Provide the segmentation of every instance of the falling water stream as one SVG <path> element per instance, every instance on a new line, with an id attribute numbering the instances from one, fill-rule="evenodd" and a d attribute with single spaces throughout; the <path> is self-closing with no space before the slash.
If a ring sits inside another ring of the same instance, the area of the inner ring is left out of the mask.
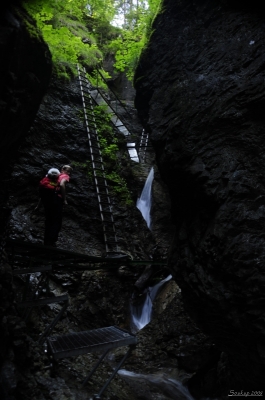
<path id="1" fill-rule="evenodd" d="M 149 229 L 150 229 L 151 223 L 150 210 L 151 212 L 151 194 L 152 184 L 154 176 L 154 168 L 151 168 L 140 197 L 137 201 L 136 207 L 141 211 L 142 215 L 146 222 Z"/>
<path id="2" fill-rule="evenodd" d="M 188 390 L 180 381 L 173 378 L 170 373 L 160 372 L 153 374 L 141 374 L 132 372 L 122 369 L 118 373 L 127 380 L 132 380 L 140 385 L 144 381 L 151 383 L 154 386 L 160 389 L 168 398 L 180 400 L 194 400 Z M 135 332 L 139 331 L 151 321 L 152 313 L 153 303 L 158 293 L 164 284 L 169 281 L 173 277 L 170 275 L 154 286 L 146 289 L 143 296 L 143 299 L 140 304 L 131 303 L 132 330 Z M 150 215 L 151 205 L 151 192 L 154 175 L 154 169 L 151 168 L 142 192 L 141 196 L 137 201 L 136 207 L 141 211 L 142 215 L 146 222 L 149 229 L 151 225 L 151 219 Z"/>
<path id="3" fill-rule="evenodd" d="M 162 390 L 163 393 L 169 398 L 176 400 L 194 400 L 189 391 L 181 382 L 171 377 L 167 374 L 162 372 L 153 374 L 141 374 L 128 371 L 121 369 L 118 374 L 128 380 L 133 380 L 139 382 L 139 385 L 141 385 L 143 381 L 149 382 L 156 387 Z"/>
<path id="4" fill-rule="evenodd" d="M 147 289 L 146 290 L 144 295 L 144 299 L 141 303 L 140 305 L 131 304 L 131 310 L 133 330 L 137 330 L 138 331 L 140 330 L 151 321 L 152 312 L 152 308 L 153 302 L 160 289 L 161 289 L 164 284 L 172 278 L 172 275 L 169 275 L 169 276 L 154 286 Z"/>
<path id="5" fill-rule="evenodd" d="M 149 374 L 144 374 L 136 373 L 122 369 L 117 373 L 128 381 L 132 381 L 140 386 L 144 382 L 151 384 L 161 390 L 168 398 L 180 400 L 194 400 L 189 391 L 179 380 L 175 379 L 171 376 L 171 370 Z M 151 321 L 152 313 L 152 304 L 160 290 L 172 277 L 172 275 L 170 275 L 154 286 L 147 288 L 144 294 L 144 299 L 139 305 L 131 304 L 132 330 L 139 331 Z"/>

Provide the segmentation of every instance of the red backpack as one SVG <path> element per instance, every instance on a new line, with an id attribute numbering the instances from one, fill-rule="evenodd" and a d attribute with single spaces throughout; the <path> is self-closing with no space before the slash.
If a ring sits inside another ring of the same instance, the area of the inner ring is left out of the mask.
<path id="1" fill-rule="evenodd" d="M 42 202 L 48 204 L 46 203 L 51 203 L 55 201 L 57 197 L 60 192 L 60 186 L 57 178 L 56 182 L 52 180 L 47 176 L 46 176 L 40 181 L 39 186 L 39 192 Z"/>

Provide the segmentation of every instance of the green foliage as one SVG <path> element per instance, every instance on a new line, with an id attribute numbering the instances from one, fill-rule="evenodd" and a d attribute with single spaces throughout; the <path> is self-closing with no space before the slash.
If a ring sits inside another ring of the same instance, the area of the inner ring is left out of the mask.
<path id="1" fill-rule="evenodd" d="M 127 183 L 126 183 L 125 179 L 120 176 L 118 172 L 113 171 L 111 172 L 106 174 L 106 177 L 108 180 L 112 185 L 113 191 L 117 194 L 118 194 L 121 199 L 122 202 L 129 206 L 135 205 L 134 204 L 129 191 L 127 187 Z"/>
<path id="2" fill-rule="evenodd" d="M 29 2 L 25 0 L 23 4 L 29 13 L 36 21 L 37 25 L 49 47 L 51 52 L 55 70 L 59 76 L 69 77 L 69 71 L 76 74 L 76 64 L 79 62 L 91 70 L 102 62 L 103 53 L 110 52 L 114 54 L 116 58 L 115 67 L 117 71 L 124 71 L 131 80 L 142 50 L 146 46 L 150 36 L 152 23 L 160 8 L 161 0 L 89 0 L 44 0 L 33 0 Z M 122 14 L 124 22 L 123 29 L 115 27 L 110 24 L 116 14 Z"/>
<path id="3" fill-rule="evenodd" d="M 94 18 L 99 20 L 106 21 L 110 22 L 113 18 L 116 12 L 114 2 L 113 0 L 89 0 L 89 3 L 87 0 L 86 4 L 87 10 L 89 15 Z"/>
<path id="4" fill-rule="evenodd" d="M 106 90 L 108 89 L 106 84 L 101 77 L 101 75 L 97 72 L 99 71 L 103 76 L 106 79 L 110 78 L 110 75 L 105 71 L 99 68 L 95 70 L 94 70 L 88 74 L 87 73 L 87 77 L 90 83 L 94 86 L 100 89 Z"/>
<path id="5" fill-rule="evenodd" d="M 77 168 L 85 170 L 87 175 L 90 179 L 93 177 L 93 171 L 91 163 L 92 162 L 88 160 L 85 162 L 79 162 L 71 160 L 71 165 L 73 168 Z"/>
<path id="6" fill-rule="evenodd" d="M 90 67 L 96 66 L 102 59 L 102 54 L 97 46 L 93 35 L 88 34 L 85 24 L 85 19 L 87 15 L 86 0 L 66 0 L 62 1 L 46 0 L 37 0 L 30 2 L 26 2 L 23 4 L 31 16 L 36 20 L 38 28 L 40 29 L 45 40 L 49 46 L 56 72 L 61 76 L 66 76 L 69 69 L 76 74 L 76 64 L 79 62 Z"/>
<path id="7" fill-rule="evenodd" d="M 136 35 L 135 31 L 124 31 L 122 35 L 110 43 L 109 48 L 110 51 L 114 52 L 115 56 L 115 62 L 114 66 L 117 71 L 126 72 L 128 79 L 132 80 L 141 52 L 145 45 L 146 41 L 146 37 L 142 34 L 137 36 Z"/>
<path id="8" fill-rule="evenodd" d="M 108 181 L 110 185 L 110 189 L 120 197 L 121 201 L 127 205 L 133 205 L 133 202 L 125 180 L 125 179 L 121 177 L 120 170 L 120 166 L 118 158 L 119 154 L 118 140 L 113 129 L 110 119 L 111 119 L 110 115 L 106 113 L 106 106 L 102 105 L 94 108 L 95 115 L 100 146 L 105 168 L 105 176 Z"/>
<path id="9" fill-rule="evenodd" d="M 125 25 L 124 23 L 124 28 L 118 38 L 111 41 L 109 45 L 109 50 L 115 54 L 115 63 L 114 65 L 117 71 L 126 72 L 128 79 L 132 80 L 136 66 L 137 66 L 141 53 L 148 43 L 152 32 L 152 25 L 155 18 L 160 11 L 162 0 L 138 0 L 135 6 L 133 1 L 128 1 L 129 7 L 127 7 L 128 12 L 124 17 Z M 148 3 L 148 7 L 146 7 L 146 3 Z"/>

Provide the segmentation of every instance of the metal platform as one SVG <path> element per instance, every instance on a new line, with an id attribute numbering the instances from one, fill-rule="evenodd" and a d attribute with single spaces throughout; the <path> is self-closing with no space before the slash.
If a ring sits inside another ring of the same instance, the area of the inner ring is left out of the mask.
<path id="1" fill-rule="evenodd" d="M 92 330 L 58 336 L 47 337 L 48 353 L 49 356 L 56 360 L 61 358 L 82 355 L 89 353 L 105 351 L 99 359 L 83 382 L 82 387 L 84 387 L 97 369 L 107 354 L 111 349 L 126 346 L 130 346 L 126 353 L 116 367 L 109 378 L 102 387 L 98 393 L 93 396 L 93 399 L 101 399 L 102 394 L 108 386 L 128 357 L 137 343 L 137 338 L 129 332 L 115 326 L 111 326 Z"/>
<path id="2" fill-rule="evenodd" d="M 154 261 L 150 260 L 132 260 L 125 254 L 117 252 L 108 252 L 106 257 L 99 257 L 83 254 L 39 244 L 12 239 L 7 239 L 6 247 L 5 249 L 9 258 L 9 261 L 13 269 L 13 274 L 16 275 L 29 274 L 37 272 L 54 272 L 67 270 L 74 271 L 80 271 L 89 270 L 89 271 L 106 269 L 105 270 L 117 269 L 121 266 L 127 266 L 131 267 L 135 266 L 152 265 L 167 265 L 167 260 L 158 260 Z"/>
<path id="3" fill-rule="evenodd" d="M 134 345 L 138 342 L 135 336 L 124 330 L 115 326 L 112 326 L 88 331 L 73 333 L 60 336 L 47 337 L 48 350 L 54 359 L 76 356 L 89 353 L 104 351 L 123 346 Z"/>

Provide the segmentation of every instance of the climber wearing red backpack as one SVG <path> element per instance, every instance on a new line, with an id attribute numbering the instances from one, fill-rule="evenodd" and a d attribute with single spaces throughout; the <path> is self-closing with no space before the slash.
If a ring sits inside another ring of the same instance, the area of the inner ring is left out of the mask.
<path id="1" fill-rule="evenodd" d="M 45 222 L 44 245 L 56 246 L 56 241 L 57 243 L 59 233 L 61 229 L 62 222 L 62 218 L 63 204 L 67 204 L 66 197 L 66 183 L 69 182 L 69 176 L 72 169 L 68 164 L 62 167 L 61 174 L 58 169 L 54 168 L 50 169 L 45 177 L 40 181 L 39 188 L 39 192 L 41 201 L 44 207 L 45 213 Z"/>

